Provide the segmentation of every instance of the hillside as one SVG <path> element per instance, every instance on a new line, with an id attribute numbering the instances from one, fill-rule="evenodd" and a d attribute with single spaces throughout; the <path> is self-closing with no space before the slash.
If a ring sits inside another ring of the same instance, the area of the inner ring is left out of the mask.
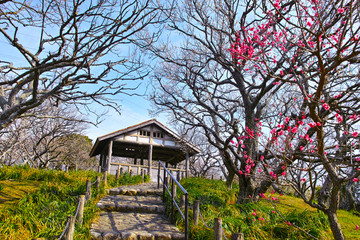
<path id="1" fill-rule="evenodd" d="M 51 170 L 39 170 L 24 166 L 8 167 L 4 166 L 0 168 L 0 239 L 10 239 L 25 240 L 37 238 L 53 239 L 57 239 L 60 235 L 64 228 L 67 220 L 67 216 L 73 216 L 76 211 L 78 200 L 78 196 L 84 194 L 86 190 L 86 180 L 95 181 L 96 177 L 102 175 L 93 171 L 81 171 L 67 172 Z M 96 217 L 99 210 L 95 205 L 105 193 L 105 189 L 102 183 L 99 192 L 93 187 L 91 200 L 86 203 L 84 211 L 84 221 L 82 226 L 76 225 L 75 235 L 74 239 L 90 239 L 89 227 L 92 219 Z M 135 176 L 131 177 L 127 174 L 124 174 L 116 181 L 113 175 L 108 177 L 108 185 L 112 187 L 123 185 L 140 183 L 142 180 L 141 176 Z"/>

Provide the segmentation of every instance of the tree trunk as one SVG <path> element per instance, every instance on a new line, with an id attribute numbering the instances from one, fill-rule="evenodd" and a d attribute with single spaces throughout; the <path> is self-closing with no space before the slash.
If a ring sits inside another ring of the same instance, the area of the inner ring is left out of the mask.
<path id="1" fill-rule="evenodd" d="M 344 240 L 345 238 L 341 229 L 341 227 L 338 221 L 337 214 L 336 210 L 334 211 L 327 211 L 326 214 L 328 218 L 330 225 L 331 230 L 333 234 L 335 240 Z"/>
<path id="2" fill-rule="evenodd" d="M 230 191 L 231 188 L 232 190 L 232 184 L 234 179 L 235 173 L 231 171 L 228 173 L 228 175 L 226 179 L 226 185 Z"/>
<path id="3" fill-rule="evenodd" d="M 320 206 L 326 207 L 330 204 L 329 203 L 330 192 L 332 188 L 332 184 L 331 179 L 329 175 L 327 175 L 324 182 L 322 187 L 318 193 L 318 202 Z"/>
<path id="4" fill-rule="evenodd" d="M 254 191 L 253 185 L 251 182 L 251 178 L 245 177 L 244 175 L 240 175 L 242 176 L 239 176 L 239 194 L 237 202 L 237 204 L 247 203 L 253 200 L 254 196 L 253 197 Z"/>

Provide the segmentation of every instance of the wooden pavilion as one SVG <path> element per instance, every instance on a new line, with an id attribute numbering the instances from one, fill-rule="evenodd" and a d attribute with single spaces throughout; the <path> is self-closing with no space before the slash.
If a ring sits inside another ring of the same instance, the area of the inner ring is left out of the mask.
<path id="1" fill-rule="evenodd" d="M 200 152 L 200 149 L 189 142 L 183 139 L 167 127 L 155 119 L 152 119 L 99 137 L 97 139 L 91 150 L 90 156 L 95 156 L 100 154 L 99 166 L 102 172 L 107 171 L 110 173 L 112 163 L 112 156 L 124 157 L 129 158 L 133 158 L 136 165 L 140 159 L 140 166 L 144 166 L 144 159 L 147 159 L 147 165 L 148 173 L 151 178 L 152 160 L 159 160 L 165 162 L 167 166 L 168 163 L 176 167 L 176 165 L 186 159 L 185 168 L 187 178 L 189 165 L 189 157 L 190 157 Z"/>

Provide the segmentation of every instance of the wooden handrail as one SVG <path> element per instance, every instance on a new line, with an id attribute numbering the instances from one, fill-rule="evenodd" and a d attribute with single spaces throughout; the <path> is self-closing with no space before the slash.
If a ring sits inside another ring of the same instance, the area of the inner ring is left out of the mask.
<path id="1" fill-rule="evenodd" d="M 167 191 L 172 201 L 171 202 L 171 219 L 174 224 L 175 216 L 175 207 L 177 208 L 180 214 L 184 221 L 185 229 L 185 240 L 189 239 L 188 227 L 189 223 L 188 218 L 188 208 L 189 200 L 188 193 L 172 174 L 165 166 L 162 162 L 159 161 L 158 172 L 158 189 L 160 186 L 160 180 L 162 181 L 163 185 L 163 201 L 165 201 L 165 190 Z M 178 186 L 185 196 L 185 204 L 184 202 L 185 210 L 183 214 L 182 211 L 175 199 L 176 199 L 176 186 Z M 161 175 L 161 167 L 162 165 L 163 173 L 163 178 L 159 175 Z M 171 193 L 170 190 L 170 185 L 169 180 L 171 180 Z"/>

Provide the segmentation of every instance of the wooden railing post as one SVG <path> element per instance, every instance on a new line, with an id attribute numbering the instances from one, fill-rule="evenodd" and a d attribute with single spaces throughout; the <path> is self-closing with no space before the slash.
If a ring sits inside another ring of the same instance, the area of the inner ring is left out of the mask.
<path id="1" fill-rule="evenodd" d="M 116 170 L 116 180 L 118 180 L 120 176 L 120 170 L 118 170 L 120 169 Z"/>
<path id="2" fill-rule="evenodd" d="M 78 213 L 77 220 L 80 225 L 81 226 L 83 222 L 83 215 L 85 200 L 85 195 L 80 195 L 79 198 L 79 208 Z"/>
<path id="3" fill-rule="evenodd" d="M 100 185 L 101 177 L 99 176 L 96 177 L 95 187 L 99 190 L 100 189 Z"/>
<path id="4" fill-rule="evenodd" d="M 244 235 L 241 233 L 233 233 L 232 236 L 231 240 L 244 240 Z"/>
<path id="5" fill-rule="evenodd" d="M 120 167 L 120 175 L 124 174 L 123 173 L 123 169 L 124 168 Z"/>
<path id="6" fill-rule="evenodd" d="M 222 219 L 220 218 L 215 218 L 214 221 L 214 226 L 215 236 L 215 240 L 222 240 Z"/>
<path id="7" fill-rule="evenodd" d="M 194 200 L 193 207 L 193 215 L 194 225 L 198 225 L 199 219 L 200 205 L 200 201 L 198 200 Z"/>
<path id="8" fill-rule="evenodd" d="M 75 227 L 75 216 L 68 216 L 67 220 L 69 224 L 68 227 L 68 229 L 64 237 L 65 240 L 73 240 Z"/>
<path id="9" fill-rule="evenodd" d="M 133 171 L 134 170 L 130 170 L 130 177 L 132 177 Z"/>
<path id="10" fill-rule="evenodd" d="M 86 180 L 86 199 L 87 201 L 91 199 L 91 182 L 90 180 Z"/>

